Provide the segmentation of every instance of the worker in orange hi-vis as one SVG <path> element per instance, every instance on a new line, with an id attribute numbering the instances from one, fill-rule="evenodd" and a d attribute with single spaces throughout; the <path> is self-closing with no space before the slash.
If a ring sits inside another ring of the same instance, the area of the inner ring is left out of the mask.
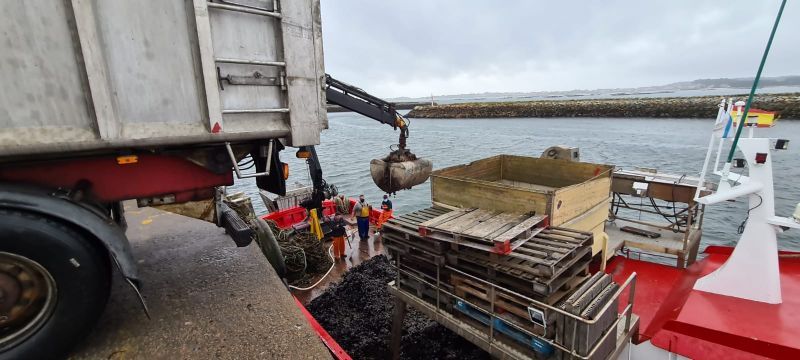
<path id="1" fill-rule="evenodd" d="M 389 201 L 388 195 L 385 194 L 383 197 L 383 200 L 381 204 L 382 213 L 377 222 L 376 226 L 379 231 L 382 227 L 383 223 L 387 221 L 388 219 L 392 217 L 392 203 L 390 199 Z"/>
<path id="2" fill-rule="evenodd" d="M 345 241 L 346 231 L 344 225 L 341 223 L 337 223 L 334 227 L 330 234 L 332 239 L 333 251 L 333 255 L 334 259 L 345 258 Z"/>

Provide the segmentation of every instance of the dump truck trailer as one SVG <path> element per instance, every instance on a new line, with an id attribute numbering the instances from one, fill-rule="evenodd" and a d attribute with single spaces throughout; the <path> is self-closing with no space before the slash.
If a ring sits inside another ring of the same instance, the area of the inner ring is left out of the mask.
<path id="1" fill-rule="evenodd" d="M 235 240 L 246 230 L 237 214 L 229 209 L 220 188 L 234 183 L 234 176 L 246 176 L 239 165 L 254 166 L 258 187 L 280 195 L 285 191 L 286 166 L 280 161 L 281 149 L 317 145 L 327 121 L 319 0 L 192 0 L 151 0 L 141 1 L 105 0 L 33 0 L 2 3 L 0 15 L 0 88 L 0 283 L 0 359 L 47 358 L 63 355 L 90 330 L 106 304 L 113 267 L 138 291 L 140 281 L 125 233 L 122 200 L 136 200 L 140 206 L 156 205 L 222 225 Z"/>

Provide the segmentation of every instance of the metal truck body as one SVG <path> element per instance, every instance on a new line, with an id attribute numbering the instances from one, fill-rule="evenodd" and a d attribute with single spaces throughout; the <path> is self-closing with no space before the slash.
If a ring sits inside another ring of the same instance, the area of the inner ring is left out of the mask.
<path id="1" fill-rule="evenodd" d="M 91 329 L 106 303 L 113 266 L 137 292 L 139 280 L 124 230 L 123 200 L 136 199 L 140 206 L 169 204 L 174 211 L 223 225 L 239 246 L 249 244 L 255 233 L 227 204 L 219 187 L 233 184 L 233 173 L 242 174 L 237 163 L 249 167 L 251 156 L 259 188 L 280 194 L 285 191 L 286 169 L 279 156 L 284 146 L 314 146 L 327 122 L 319 0 L 141 0 L 32 0 L 2 2 L 0 15 L 0 183 L 0 359 L 61 357 Z"/>
<path id="2" fill-rule="evenodd" d="M 218 2 L 168 0 L 129 1 L 71 0 L 4 1 L 0 19 L 0 76 L 4 79 L 0 99 L 0 159 L 68 154 L 85 151 L 102 151 L 147 146 L 170 146 L 284 137 L 294 146 L 318 144 L 320 131 L 327 126 L 323 88 L 324 80 L 319 5 L 319 0 L 265 1 Z"/>

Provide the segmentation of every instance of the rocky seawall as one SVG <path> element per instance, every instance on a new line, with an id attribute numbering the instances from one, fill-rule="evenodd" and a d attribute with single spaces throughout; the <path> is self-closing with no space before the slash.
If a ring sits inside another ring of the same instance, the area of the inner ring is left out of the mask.
<path id="1" fill-rule="evenodd" d="M 650 98 L 557 100 L 548 100 L 524 102 L 496 102 L 417 106 L 406 116 L 414 118 L 472 118 L 569 117 L 630 118 L 634 117 L 651 118 L 714 118 L 717 113 L 717 105 L 723 97 L 720 96 L 702 96 L 698 97 Z M 770 111 L 777 111 L 782 119 L 800 119 L 800 93 L 770 94 L 757 95 L 753 107 Z M 746 100 L 747 95 L 733 95 L 734 100 Z"/>

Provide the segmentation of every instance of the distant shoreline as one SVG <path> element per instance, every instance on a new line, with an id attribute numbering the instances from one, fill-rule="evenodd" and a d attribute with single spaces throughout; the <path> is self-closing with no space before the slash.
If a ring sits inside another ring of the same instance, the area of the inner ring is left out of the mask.
<path id="1" fill-rule="evenodd" d="M 539 118 L 562 117 L 632 118 L 714 118 L 717 114 L 717 105 L 721 99 L 731 97 L 737 100 L 746 100 L 747 95 L 728 95 L 726 96 L 712 96 L 653 98 L 595 99 L 561 100 L 543 100 L 519 102 L 484 102 L 437 105 L 422 105 L 414 107 L 406 116 L 412 118 L 435 118 L 442 119 L 465 118 L 513 118 L 530 117 Z M 756 95 L 753 108 L 779 112 L 781 119 L 800 119 L 800 93 L 785 93 L 783 94 L 766 94 Z"/>

